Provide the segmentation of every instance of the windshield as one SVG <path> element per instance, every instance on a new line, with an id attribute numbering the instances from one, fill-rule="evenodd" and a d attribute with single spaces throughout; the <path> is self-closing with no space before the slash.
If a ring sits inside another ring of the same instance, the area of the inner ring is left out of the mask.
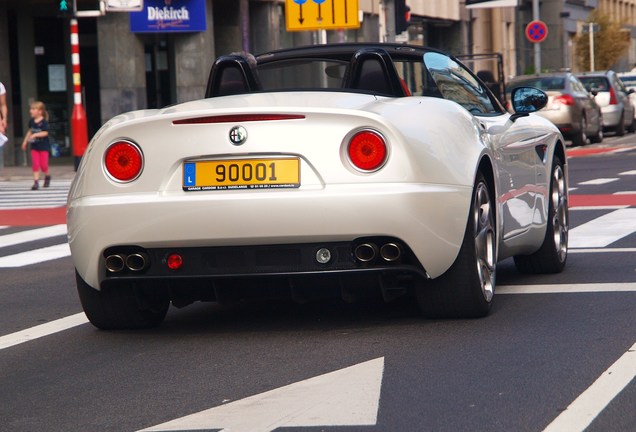
<path id="1" fill-rule="evenodd" d="M 300 60 L 287 60 L 269 63 L 258 66 L 258 73 L 262 86 L 264 90 L 321 89 L 331 89 L 340 88 L 348 62 L 322 59 L 304 59 Z"/>
<path id="2" fill-rule="evenodd" d="M 606 77 L 601 76 L 599 77 L 588 77 L 582 76 L 584 77 L 579 77 L 580 80 L 584 85 L 589 92 L 593 90 L 598 91 L 609 91 L 609 83 Z"/>

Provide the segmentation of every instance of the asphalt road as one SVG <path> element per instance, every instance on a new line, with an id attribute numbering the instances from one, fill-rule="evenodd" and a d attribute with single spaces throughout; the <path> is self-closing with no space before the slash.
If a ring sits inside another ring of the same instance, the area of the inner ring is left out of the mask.
<path id="1" fill-rule="evenodd" d="M 608 137 L 603 144 L 572 150 L 569 160 L 571 196 L 571 240 L 579 246 L 571 249 L 565 272 L 550 276 L 521 276 L 509 259 L 498 266 L 498 290 L 491 316 L 477 320 L 422 320 L 408 300 L 387 305 L 376 301 L 353 304 L 329 301 L 300 305 L 283 302 L 259 302 L 230 307 L 199 303 L 180 310 L 172 307 L 162 328 L 147 331 L 103 332 L 85 322 L 75 289 L 71 259 L 62 252 L 60 258 L 12 267 L 32 251 L 62 249 L 66 238 L 53 229 L 9 246 L 11 235 L 33 231 L 36 227 L 13 225 L 0 229 L 0 426 L 1 431 L 135 431 L 173 421 L 162 430 L 309 431 L 629 431 L 636 430 L 636 230 L 636 154 L 636 136 Z M 6 190 L 7 184 L 0 184 L 0 197 Z M 621 199 L 622 205 L 606 203 Z"/>

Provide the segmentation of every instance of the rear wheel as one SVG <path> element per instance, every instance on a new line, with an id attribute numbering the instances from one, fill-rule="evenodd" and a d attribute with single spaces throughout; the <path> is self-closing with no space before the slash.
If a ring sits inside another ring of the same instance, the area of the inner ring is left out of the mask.
<path id="1" fill-rule="evenodd" d="M 430 318 L 474 318 L 486 316 L 490 309 L 495 287 L 496 274 L 497 246 L 495 217 L 493 199 L 488 184 L 483 175 L 479 173 L 475 185 L 464 239 L 457 258 L 449 270 L 441 276 L 417 288 L 416 296 L 423 315 Z"/>
<path id="2" fill-rule="evenodd" d="M 600 124 L 598 129 L 597 134 L 591 137 L 590 138 L 591 143 L 600 143 L 603 141 L 604 137 L 604 133 L 602 124 Z"/>
<path id="3" fill-rule="evenodd" d="M 582 115 L 580 125 L 580 130 L 573 136 L 572 141 L 574 146 L 585 146 L 588 142 L 588 138 L 586 133 L 587 127 L 587 122 L 585 116 Z"/>
<path id="4" fill-rule="evenodd" d="M 170 297 L 167 289 L 160 288 L 142 287 L 133 282 L 115 286 L 106 287 L 100 291 L 96 290 L 87 284 L 76 271 L 76 279 L 78 292 L 83 309 L 90 322 L 95 326 L 103 330 L 116 329 L 135 329 L 156 327 L 164 320 L 170 303 Z"/>
<path id="5" fill-rule="evenodd" d="M 539 250 L 530 255 L 515 256 L 514 261 L 518 270 L 523 273 L 558 273 L 562 271 L 567 260 L 569 223 L 568 216 L 567 187 L 563 164 L 559 157 L 555 155 L 552 169 L 547 226 L 543 243 Z"/>

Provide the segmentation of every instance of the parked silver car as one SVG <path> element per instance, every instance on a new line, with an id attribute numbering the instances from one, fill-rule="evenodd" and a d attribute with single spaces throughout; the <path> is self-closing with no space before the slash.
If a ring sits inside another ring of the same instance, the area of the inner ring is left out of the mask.
<path id="1" fill-rule="evenodd" d="M 636 131 L 636 72 L 623 72 L 618 74 L 619 78 L 629 92 L 629 98 L 631 103 L 634 108 L 634 119 L 632 124 L 632 128 Z"/>
<path id="2" fill-rule="evenodd" d="M 572 141 L 574 146 L 586 145 L 590 141 L 596 143 L 603 141 L 603 118 L 600 107 L 596 102 L 594 96 L 589 93 L 581 82 L 571 72 L 557 72 L 551 73 L 518 76 L 509 81 L 506 91 L 511 92 L 516 88 L 529 86 L 541 89 L 548 95 L 549 101 L 545 108 L 536 113 L 549 120 L 556 125 L 564 136 Z"/>
<path id="3" fill-rule="evenodd" d="M 633 133 L 636 129 L 636 123 L 634 123 L 634 107 L 629 100 L 629 94 L 634 92 L 627 89 L 617 76 L 616 72 L 610 70 L 597 72 L 588 72 L 583 74 L 577 75 L 587 90 L 595 94 L 595 100 L 602 108 L 605 129 L 615 131 L 616 135 L 620 136 L 624 135 L 626 129 Z"/>

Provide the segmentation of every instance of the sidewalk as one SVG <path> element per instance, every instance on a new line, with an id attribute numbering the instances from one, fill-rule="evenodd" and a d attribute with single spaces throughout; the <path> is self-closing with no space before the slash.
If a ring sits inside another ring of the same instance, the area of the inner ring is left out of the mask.
<path id="1" fill-rule="evenodd" d="M 69 158 L 50 158 L 49 172 L 53 180 L 58 179 L 73 179 L 75 174 L 74 159 L 69 157 Z M 32 171 L 30 166 L 7 166 L 3 167 L 0 167 L 0 181 L 8 181 L 31 180 L 33 179 Z M 40 175 L 41 181 L 44 177 L 41 172 Z"/>

